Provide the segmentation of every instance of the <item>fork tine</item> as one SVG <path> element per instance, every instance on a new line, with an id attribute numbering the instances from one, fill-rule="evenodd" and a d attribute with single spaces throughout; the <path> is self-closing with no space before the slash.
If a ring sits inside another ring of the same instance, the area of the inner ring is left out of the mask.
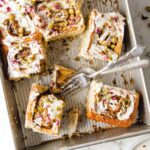
<path id="1" fill-rule="evenodd" d="M 64 89 L 70 85 L 70 84 L 74 84 L 75 80 L 75 78 L 73 77 L 67 81 L 61 88 Z"/>
<path id="2" fill-rule="evenodd" d="M 64 95 L 71 93 L 73 91 L 74 91 L 80 87 L 79 84 L 72 84 L 68 85 L 65 89 L 63 89 L 62 93 L 64 93 Z"/>

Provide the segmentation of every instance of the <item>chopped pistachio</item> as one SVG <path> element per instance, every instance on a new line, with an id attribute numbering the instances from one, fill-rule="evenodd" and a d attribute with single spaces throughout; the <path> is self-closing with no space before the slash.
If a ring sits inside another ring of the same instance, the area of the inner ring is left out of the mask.
<path id="1" fill-rule="evenodd" d="M 118 36 L 114 36 L 112 39 L 112 43 L 116 43 L 118 38 L 116 37 Z"/>
<path id="2" fill-rule="evenodd" d="M 20 4 L 17 9 L 20 11 L 22 7 L 21 6 Z"/>
<path id="3" fill-rule="evenodd" d="M 20 27 L 18 30 L 19 33 L 23 33 L 24 31 L 24 29 Z"/>
<path id="4" fill-rule="evenodd" d="M 112 60 L 112 58 L 113 57 L 109 56 L 109 60 Z"/>
<path id="5" fill-rule="evenodd" d="M 80 14 L 80 11 L 78 10 L 76 10 L 76 14 Z"/>
<path id="6" fill-rule="evenodd" d="M 25 75 L 26 78 L 31 78 L 31 76 L 29 75 Z"/>
<path id="7" fill-rule="evenodd" d="M 51 29 L 54 27 L 54 22 L 52 21 L 50 21 L 48 25 L 48 28 Z"/>
<path id="8" fill-rule="evenodd" d="M 42 112 L 40 111 L 42 111 L 42 107 L 40 105 L 38 108 L 38 111 Z"/>
<path id="9" fill-rule="evenodd" d="M 105 46 L 109 45 L 108 44 L 106 41 L 101 41 L 101 44 Z"/>
<path id="10" fill-rule="evenodd" d="M 14 14 L 10 14 L 8 18 L 9 18 L 10 21 L 13 21 L 15 19 L 15 15 Z"/>
<path id="11" fill-rule="evenodd" d="M 23 36 L 22 32 L 21 34 L 20 32 L 19 37 L 22 38 Z"/>
<path id="12" fill-rule="evenodd" d="M 60 26 L 62 27 L 67 25 L 67 21 L 63 21 L 65 22 L 60 22 L 59 25 Z"/>
<path id="13" fill-rule="evenodd" d="M 111 44 L 111 49 L 114 49 L 115 47 L 115 45 Z"/>
<path id="14" fill-rule="evenodd" d="M 102 90 L 104 94 L 108 94 L 109 92 L 108 88 L 104 87 L 106 88 L 103 88 Z"/>
<path id="15" fill-rule="evenodd" d="M 73 8 L 70 8 L 69 10 L 69 14 L 74 14 L 74 12 L 75 12 Z"/>

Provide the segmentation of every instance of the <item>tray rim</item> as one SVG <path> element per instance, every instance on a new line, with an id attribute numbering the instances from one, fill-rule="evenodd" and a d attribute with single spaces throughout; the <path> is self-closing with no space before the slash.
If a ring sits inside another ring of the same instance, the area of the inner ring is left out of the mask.
<path id="1" fill-rule="evenodd" d="M 146 129 L 132 133 L 128 133 L 125 135 L 121 135 L 111 138 L 103 139 L 91 142 L 86 143 L 84 144 L 80 144 L 75 146 L 69 147 L 64 147 L 67 149 L 74 149 L 83 147 L 93 145 L 102 143 L 111 141 L 116 140 L 127 138 L 139 135 L 147 134 L 150 133 L 150 129 Z M 129 0 L 125 0 L 126 5 L 127 9 L 128 17 L 130 24 L 132 34 L 133 38 L 133 41 L 134 45 L 137 45 L 137 42 L 134 29 L 133 24 L 131 13 L 130 14 Z M 7 114 L 9 118 L 9 116 L 8 109 L 6 99 L 7 95 L 5 90 L 5 86 L 3 81 L 3 77 L 1 75 L 0 77 L 0 83 L 2 83 L 2 85 L 1 85 L 3 89 L 2 94 L 4 95 L 4 99 L 3 99 L 7 109 Z M 18 147 L 15 144 L 15 139 L 13 138 L 15 138 L 13 134 L 12 128 L 10 120 L 10 117 L 9 119 L 9 125 L 11 129 L 11 135 L 13 139 L 14 145 L 15 145 L 14 147 L 16 148 Z M 143 69 L 139 69 L 140 72 L 144 82 L 145 82 L 144 74 Z M 144 87 L 146 91 L 145 93 L 147 98 L 148 97 L 149 98 L 146 86 L 146 84 L 144 84 Z M 0 73 L 4 73 L 2 71 L 2 63 L 0 58 Z M 149 124 L 150 126 L 150 122 L 146 122 L 148 126 Z M 140 57 L 138 57 L 138 60 L 140 60 Z"/>

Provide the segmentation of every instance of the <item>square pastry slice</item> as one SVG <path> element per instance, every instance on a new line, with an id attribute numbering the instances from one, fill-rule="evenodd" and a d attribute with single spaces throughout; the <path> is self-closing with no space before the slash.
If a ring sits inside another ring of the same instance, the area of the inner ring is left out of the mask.
<path id="1" fill-rule="evenodd" d="M 25 125 L 26 128 L 29 128 L 36 132 L 53 135 L 57 135 L 59 132 L 60 127 L 61 123 L 64 105 L 64 101 L 52 94 L 50 94 L 49 89 L 48 87 L 41 85 L 37 84 L 33 84 L 31 88 L 26 114 Z"/>
<path id="2" fill-rule="evenodd" d="M 34 32 L 34 24 L 30 21 L 29 16 L 24 13 L 24 8 L 15 1 L 9 0 L 3 0 L 5 1 L 0 1 L 0 16 L 1 20 L 0 23 L 1 31 L 3 34 L 3 38 L 7 38 L 7 40 L 11 41 L 15 41 L 23 37 L 27 36 L 31 34 L 31 32 Z"/>
<path id="3" fill-rule="evenodd" d="M 35 26 L 36 27 L 40 30 L 48 41 L 65 38 L 74 36 L 73 37 L 82 33 L 84 30 L 85 29 L 84 20 L 81 12 L 82 0 L 57 0 L 53 1 L 50 1 L 38 3 L 35 2 L 33 5 L 27 5 L 23 6 L 26 7 L 26 13 L 27 11 L 32 21 L 34 22 Z M 31 12 L 32 9 L 32 14 Z"/>
<path id="4" fill-rule="evenodd" d="M 135 122 L 137 114 L 139 101 L 139 95 L 137 92 L 133 91 L 128 91 L 117 87 L 113 87 L 106 85 L 101 84 L 103 83 L 98 83 L 95 81 L 94 80 L 91 84 L 89 93 L 88 97 L 87 108 L 87 117 L 92 120 L 99 121 L 97 122 L 102 122 L 117 126 L 118 127 L 128 127 L 132 125 Z"/>
<path id="5" fill-rule="evenodd" d="M 121 52 L 124 35 L 124 25 L 125 25 L 124 21 L 124 17 L 118 13 L 113 12 L 111 13 L 100 13 L 95 10 L 93 10 L 90 16 L 88 28 L 83 38 L 81 46 L 81 50 L 79 54 L 79 56 L 83 57 L 89 60 L 98 59 L 100 59 L 104 61 L 109 61 L 116 60 L 120 54 Z"/>
<path id="6" fill-rule="evenodd" d="M 19 41 L 21 42 L 16 43 L 12 46 L 7 46 L 6 44 L 8 43 L 4 43 L 4 44 L 2 47 L 3 58 L 6 59 L 7 59 L 7 61 L 5 60 L 8 66 L 8 70 L 7 72 L 10 80 L 19 80 L 23 78 L 27 78 L 31 76 L 29 75 L 41 73 L 45 71 L 46 67 L 46 54 L 45 45 L 43 41 L 42 34 L 38 32 L 35 32 L 35 33 L 27 37 Z"/>
<path id="7" fill-rule="evenodd" d="M 58 93 L 62 91 L 61 86 L 63 86 L 69 78 L 70 78 L 75 74 L 75 70 L 68 68 L 58 65 L 55 65 L 54 69 L 52 73 L 52 80 L 50 84 L 51 90 L 53 93 Z"/>

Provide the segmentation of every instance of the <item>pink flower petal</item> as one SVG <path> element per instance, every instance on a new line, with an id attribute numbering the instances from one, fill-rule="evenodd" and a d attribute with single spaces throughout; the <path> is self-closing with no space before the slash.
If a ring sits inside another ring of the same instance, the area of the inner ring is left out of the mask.
<path id="1" fill-rule="evenodd" d="M 9 7 L 7 7 L 7 12 L 11 12 L 11 8 Z"/>

